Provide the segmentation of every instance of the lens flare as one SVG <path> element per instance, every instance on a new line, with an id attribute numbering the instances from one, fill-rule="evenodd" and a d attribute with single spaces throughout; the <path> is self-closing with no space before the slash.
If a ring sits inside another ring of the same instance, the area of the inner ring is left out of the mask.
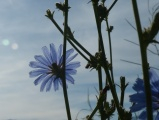
<path id="1" fill-rule="evenodd" d="M 8 46 L 10 43 L 8 39 L 4 39 L 2 42 L 2 43 L 4 46 Z"/>
<path id="2" fill-rule="evenodd" d="M 11 47 L 13 50 L 17 50 L 18 48 L 18 44 L 17 43 L 13 43 L 11 46 Z"/>

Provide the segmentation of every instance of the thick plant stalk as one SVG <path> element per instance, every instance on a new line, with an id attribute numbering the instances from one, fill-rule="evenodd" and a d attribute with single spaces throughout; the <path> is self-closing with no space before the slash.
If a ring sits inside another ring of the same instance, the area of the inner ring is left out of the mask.
<path id="1" fill-rule="evenodd" d="M 149 69 L 147 59 L 147 55 L 146 51 L 147 47 L 145 43 L 143 43 L 147 41 L 143 41 L 143 36 L 141 26 L 139 15 L 138 10 L 137 4 L 136 0 L 132 0 L 133 9 L 136 22 L 137 29 L 139 40 L 141 55 L 142 66 L 143 74 L 144 83 L 146 96 L 146 104 L 147 116 L 147 120 L 153 120 L 152 109 L 152 105 L 151 90 L 149 78 L 149 74 L 148 69 Z"/>
<path id="2" fill-rule="evenodd" d="M 68 96 L 67 92 L 66 79 L 65 71 L 66 59 L 66 47 L 67 43 L 66 45 L 67 41 L 67 28 L 68 14 L 68 0 L 65 0 L 65 4 L 64 19 L 64 33 L 63 48 L 63 69 L 64 67 L 63 74 L 63 80 L 62 78 L 63 82 L 63 92 L 65 101 L 67 116 L 68 120 L 71 120 L 71 114 L 69 104 Z"/>

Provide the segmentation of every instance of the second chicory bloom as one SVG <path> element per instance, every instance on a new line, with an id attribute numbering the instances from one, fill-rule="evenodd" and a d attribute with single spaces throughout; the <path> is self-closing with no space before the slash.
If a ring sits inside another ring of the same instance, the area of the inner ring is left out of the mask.
<path id="1" fill-rule="evenodd" d="M 46 46 L 42 47 L 42 49 L 44 56 L 40 55 L 35 55 L 34 57 L 36 61 L 31 61 L 29 65 L 31 67 L 36 69 L 34 70 L 33 70 L 29 73 L 30 77 L 37 77 L 35 81 L 34 82 L 35 85 L 38 85 L 42 81 L 40 91 L 43 91 L 45 87 L 46 89 L 46 91 L 50 91 L 51 87 L 54 86 L 54 89 L 55 91 L 58 90 L 59 86 L 59 84 L 62 85 L 62 80 L 63 76 L 62 74 L 64 69 L 63 68 L 63 54 L 62 56 L 63 45 L 60 45 L 58 51 L 56 51 L 54 44 L 50 44 L 50 51 Z M 74 80 L 72 76 L 70 75 L 73 75 L 77 73 L 76 67 L 77 69 L 80 65 L 80 62 L 71 62 L 77 55 L 77 54 L 70 56 L 74 51 L 73 49 L 70 49 L 66 51 L 66 64 L 65 68 L 66 80 L 72 84 L 74 84 Z"/>
<path id="2" fill-rule="evenodd" d="M 130 98 L 130 102 L 134 103 L 135 104 L 131 107 L 130 108 L 131 112 L 136 112 L 142 110 L 143 110 L 139 116 L 139 119 L 142 120 L 146 120 L 147 113 L 146 108 L 146 98 L 145 94 L 144 81 L 143 79 L 137 78 L 136 82 L 133 87 L 133 88 L 137 93 L 134 94 L 129 96 Z M 152 106 L 153 112 L 156 112 L 157 113 L 157 117 L 156 115 L 155 120 L 159 120 L 159 111 L 158 113 L 159 107 L 159 77 L 155 72 L 154 70 L 150 69 L 149 72 L 149 76 L 151 89 L 152 97 Z"/>

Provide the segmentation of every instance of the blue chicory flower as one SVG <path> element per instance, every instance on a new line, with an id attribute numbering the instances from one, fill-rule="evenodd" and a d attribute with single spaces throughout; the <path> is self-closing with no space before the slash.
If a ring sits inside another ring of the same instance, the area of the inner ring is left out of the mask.
<path id="1" fill-rule="evenodd" d="M 36 61 L 31 61 L 29 65 L 31 67 L 36 69 L 29 72 L 30 77 L 37 77 L 35 81 L 34 82 L 35 85 L 38 85 L 42 81 L 40 91 L 43 91 L 45 87 L 46 88 L 46 92 L 50 90 L 53 85 L 54 87 L 55 92 L 59 87 L 59 83 L 62 87 L 62 81 L 63 75 L 62 77 L 63 65 L 63 54 L 62 56 L 63 45 L 60 45 L 58 50 L 57 52 L 53 43 L 51 44 L 50 45 L 50 52 L 49 50 L 46 46 L 42 47 L 42 49 L 44 56 L 40 55 L 35 55 L 34 57 Z M 72 76 L 70 75 L 75 75 L 77 72 L 76 67 L 77 69 L 80 65 L 80 62 L 71 62 L 77 55 L 77 54 L 70 56 L 74 51 L 74 49 L 70 49 L 66 51 L 66 64 L 65 68 L 66 80 L 72 84 L 74 84 L 74 80 Z"/>
<path id="2" fill-rule="evenodd" d="M 130 107 L 131 112 L 136 112 L 142 110 L 143 110 L 139 116 L 137 117 L 141 120 L 146 120 L 147 113 L 146 108 L 146 99 L 144 87 L 144 80 L 139 78 L 137 78 L 136 82 L 133 86 L 133 89 L 138 93 L 133 94 L 129 96 L 130 98 L 130 102 L 134 103 L 135 104 Z M 149 76 L 151 89 L 152 97 L 152 106 L 153 112 L 156 112 L 157 114 L 155 118 L 155 120 L 159 120 L 159 110 L 158 112 L 159 108 L 159 77 L 153 69 L 149 69 Z"/>

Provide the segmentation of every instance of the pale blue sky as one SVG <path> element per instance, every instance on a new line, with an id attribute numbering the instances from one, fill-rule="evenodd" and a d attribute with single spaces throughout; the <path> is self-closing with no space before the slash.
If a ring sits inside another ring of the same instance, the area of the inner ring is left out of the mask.
<path id="1" fill-rule="evenodd" d="M 47 9 L 55 10 L 55 18 L 61 27 L 63 27 L 63 17 L 61 12 L 56 9 L 55 4 L 57 2 L 63 2 L 56 0 L 0 0 L 0 52 L 0 100 L 0 120 L 16 119 L 17 120 L 66 120 L 65 106 L 63 100 L 62 88 L 55 92 L 53 89 L 49 92 L 40 92 L 40 85 L 36 86 L 33 85 L 34 78 L 29 78 L 29 71 L 33 69 L 28 67 L 29 61 L 34 61 L 34 55 L 41 55 L 42 53 L 41 46 L 49 46 L 50 43 L 54 43 L 58 47 L 62 42 L 63 38 L 62 36 L 51 22 L 44 16 Z M 123 59 L 135 62 L 140 63 L 140 52 L 139 47 L 123 40 L 126 39 L 138 43 L 136 31 L 126 22 L 125 18 L 135 26 L 134 16 L 133 15 L 131 1 L 129 0 L 119 0 L 109 15 L 109 24 L 115 27 L 111 35 L 112 40 L 115 82 L 119 83 L 120 76 L 125 76 L 130 85 L 127 87 L 125 98 L 127 110 L 131 105 L 127 96 L 133 92 L 131 88 L 137 77 L 142 75 L 141 66 L 139 66 L 123 62 L 119 59 Z M 87 4 L 89 0 L 71 0 L 69 1 L 71 8 L 69 11 L 69 24 L 72 30 L 75 31 L 74 36 L 81 44 L 93 54 L 98 50 L 97 46 L 97 39 L 98 39 L 93 11 L 91 3 Z M 68 91 L 72 116 L 74 120 L 79 110 L 86 108 L 89 109 L 87 101 L 88 88 L 89 90 L 92 107 L 94 107 L 97 93 L 94 87 L 98 88 L 97 81 L 97 74 L 95 70 L 92 71 L 85 69 L 86 61 L 78 55 L 78 57 L 74 60 L 78 60 L 81 62 L 81 66 L 78 70 L 77 75 L 73 76 L 75 79 L 75 85 L 68 85 Z M 149 26 L 149 21 L 150 15 L 147 8 L 147 0 L 140 0 L 139 3 L 141 20 L 143 27 Z M 149 53 L 150 66 L 159 67 L 158 63 L 159 57 Z M 105 41 L 105 45 L 108 61 L 109 59 L 109 53 L 105 23 L 103 21 L 103 36 Z M 79 119 L 84 117 L 91 112 L 81 112 Z M 150 0 L 150 8 L 158 1 L 156 0 Z M 107 7 L 109 7 L 113 1 L 111 0 L 107 0 Z M 149 46 L 151 50 L 155 51 L 155 47 Z M 71 47 L 68 43 L 68 48 L 72 48 Z M 109 95 L 109 100 L 112 98 Z"/>

